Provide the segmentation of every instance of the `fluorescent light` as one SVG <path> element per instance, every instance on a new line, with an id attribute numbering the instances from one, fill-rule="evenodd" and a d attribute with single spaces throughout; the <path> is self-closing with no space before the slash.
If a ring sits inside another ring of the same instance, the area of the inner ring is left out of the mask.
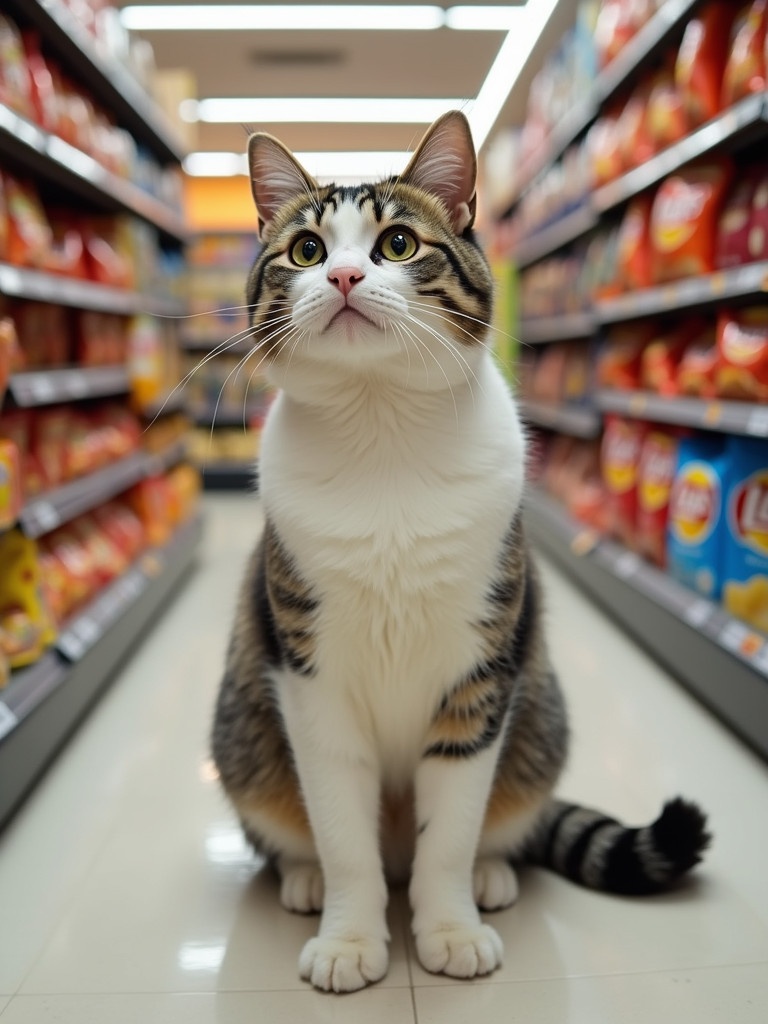
<path id="1" fill-rule="evenodd" d="M 188 99 L 180 105 L 180 114 L 185 121 L 191 122 L 260 124 L 273 122 L 294 123 L 403 123 L 428 124 L 449 110 L 456 109 L 468 110 L 471 104 L 465 99 L 339 98 L 208 98 L 197 101 Z"/>
<path id="2" fill-rule="evenodd" d="M 308 172 L 319 179 L 333 180 L 350 179 L 382 180 L 393 174 L 400 173 L 406 166 L 411 154 L 406 151 L 316 151 L 312 152 L 297 152 L 295 156 Z M 184 171 L 191 176 L 224 177 L 248 174 L 247 159 L 244 153 L 202 151 L 189 154 L 184 162 Z"/>
<path id="3" fill-rule="evenodd" d="M 242 174 L 247 174 L 247 156 L 243 153 L 212 151 L 190 152 L 183 161 L 183 168 L 187 175 L 209 177 L 227 177 Z"/>
<path id="4" fill-rule="evenodd" d="M 528 0 L 525 9 L 525 18 L 521 18 L 518 27 L 508 33 L 468 114 L 475 145 L 479 151 L 487 138 L 528 58 L 559 0 Z"/>
<path id="5" fill-rule="evenodd" d="M 120 15 L 122 24 L 128 29 L 141 31 L 230 30 L 374 30 L 379 29 L 402 30 L 432 30 L 444 25 L 444 10 L 438 6 L 414 5 L 371 6 L 311 5 L 209 5 L 145 5 L 124 7 Z"/>
<path id="6" fill-rule="evenodd" d="M 445 10 L 445 25 L 454 30 L 508 31 L 518 26 L 525 15 L 525 6 L 456 6 Z"/>

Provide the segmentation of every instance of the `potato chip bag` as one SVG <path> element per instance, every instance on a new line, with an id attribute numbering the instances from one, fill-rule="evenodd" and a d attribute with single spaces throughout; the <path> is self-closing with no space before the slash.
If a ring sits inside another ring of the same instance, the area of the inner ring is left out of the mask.
<path id="1" fill-rule="evenodd" d="M 763 440 L 741 437 L 732 437 L 727 440 L 731 475 L 726 498 L 727 526 L 725 538 L 723 602 L 728 611 L 768 634 L 768 444 Z"/>

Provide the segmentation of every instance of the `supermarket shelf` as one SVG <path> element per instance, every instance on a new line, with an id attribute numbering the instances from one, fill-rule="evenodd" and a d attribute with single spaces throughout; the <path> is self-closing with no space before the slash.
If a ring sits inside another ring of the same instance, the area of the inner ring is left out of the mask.
<path id="1" fill-rule="evenodd" d="M 596 190 L 592 198 L 595 209 L 604 212 L 629 199 L 655 184 L 684 165 L 715 150 L 725 149 L 732 151 L 748 144 L 765 135 L 768 124 L 768 101 L 763 94 L 748 97 L 718 117 L 620 178 Z"/>
<path id="2" fill-rule="evenodd" d="M 598 322 L 608 324 L 658 314 L 666 314 L 695 306 L 707 306 L 723 301 L 764 296 L 768 289 L 768 261 L 762 261 L 699 277 L 685 279 L 669 284 L 634 292 L 595 304 L 595 312 Z"/>
<path id="3" fill-rule="evenodd" d="M 180 442 L 171 446 L 166 452 L 160 453 L 135 452 L 99 470 L 49 491 L 25 504 L 19 516 L 19 524 L 27 536 L 34 538 L 40 537 L 81 514 L 85 513 L 111 499 L 147 477 L 159 474 L 185 457 L 186 447 Z"/>
<path id="4" fill-rule="evenodd" d="M 167 546 L 150 551 L 65 626 L 54 648 L 33 666 L 14 673 L 8 687 L 0 693 L 0 827 L 5 824 L 74 729 L 111 680 L 116 669 L 136 647 L 137 640 L 149 625 L 157 621 L 178 584 L 193 566 L 202 535 L 202 522 L 199 518 L 183 526 Z"/>
<path id="5" fill-rule="evenodd" d="M 9 381 L 9 391 L 16 405 L 25 408 L 127 393 L 130 389 L 130 381 L 127 367 L 123 365 L 102 367 L 78 367 L 20 372 L 12 375 Z"/>
<path id="6" fill-rule="evenodd" d="M 558 160 L 565 151 L 590 125 L 597 113 L 597 105 L 594 93 L 590 93 L 583 100 L 564 116 L 553 130 L 543 146 L 526 161 L 520 172 L 520 184 L 515 194 L 509 201 L 509 206 L 513 207 L 540 172 Z"/>
<path id="7" fill-rule="evenodd" d="M 633 79 L 636 74 L 656 57 L 667 45 L 672 35 L 682 28 L 700 0 L 665 0 L 657 12 L 627 44 L 612 62 L 598 75 L 595 85 L 595 92 L 599 104 L 604 103 Z"/>
<path id="8" fill-rule="evenodd" d="M 246 408 L 245 413 L 242 408 L 236 409 L 220 406 L 217 410 L 214 406 L 196 407 L 188 407 L 187 411 L 196 426 L 203 427 L 233 427 L 242 429 L 245 423 L 245 429 L 249 428 L 252 420 L 263 415 L 264 408 L 261 404 Z"/>
<path id="9" fill-rule="evenodd" d="M 149 222 L 174 241 L 186 241 L 186 230 L 182 216 L 164 203 L 150 195 L 131 182 L 112 173 L 89 155 L 39 127 L 0 103 L 0 149 L 6 158 L 35 176 L 38 181 L 42 180 L 79 196 L 100 209 L 108 211 L 127 211 Z"/>
<path id="10" fill-rule="evenodd" d="M 597 217 L 590 204 L 585 203 L 548 226 L 534 233 L 514 247 L 513 254 L 516 265 L 521 269 L 560 249 L 583 235 L 597 225 Z"/>
<path id="11" fill-rule="evenodd" d="M 595 329 L 595 322 L 591 313 L 574 313 L 548 317 L 540 317 L 524 319 L 520 322 L 518 333 L 520 342 L 527 345 L 542 344 L 555 341 L 578 339 L 591 336 Z"/>
<path id="12" fill-rule="evenodd" d="M 258 487 L 258 470 L 253 462 L 241 462 L 237 461 L 223 462 L 202 463 L 198 467 L 202 475 L 204 490 L 245 490 L 255 492 Z"/>
<path id="13" fill-rule="evenodd" d="M 62 0 L 6 0 L 4 7 L 22 24 L 32 24 L 39 32 L 47 51 L 55 55 L 66 65 L 65 69 L 89 87 L 135 137 L 149 147 L 164 162 L 180 162 L 184 154 L 184 148 L 171 123 L 131 72 L 113 58 L 102 54 L 97 44 Z"/>
<path id="14" fill-rule="evenodd" d="M 602 417 L 594 407 L 566 403 L 558 405 L 527 399 L 521 399 L 520 406 L 523 418 L 530 423 L 579 438 L 590 439 L 598 436 L 602 428 Z"/>
<path id="15" fill-rule="evenodd" d="M 244 354 L 252 349 L 252 345 L 246 339 L 229 345 L 225 337 L 205 337 L 201 338 L 183 337 L 180 341 L 180 346 L 184 351 L 191 352 L 209 353 L 218 348 L 229 354 Z"/>
<path id="16" fill-rule="evenodd" d="M 768 406 L 742 401 L 708 400 L 686 397 L 666 397 L 650 392 L 636 391 L 600 390 L 595 393 L 595 402 L 600 411 L 617 413 L 627 416 L 657 422 L 668 423 L 724 433 L 764 438 L 768 437 Z"/>
<path id="17" fill-rule="evenodd" d="M 764 757 L 768 759 L 768 638 L 726 613 L 722 608 L 688 590 L 629 550 L 573 522 L 549 496 L 534 492 L 527 499 L 526 526 L 534 541 L 572 575 L 596 601 L 661 662 L 688 689 Z"/>
<path id="18" fill-rule="evenodd" d="M 182 315 L 186 310 L 184 303 L 171 297 L 166 298 L 132 291 L 37 270 L 0 263 L 0 293 L 6 296 L 54 303 L 83 309 L 127 315 L 140 314 L 150 314 L 162 316 Z"/>

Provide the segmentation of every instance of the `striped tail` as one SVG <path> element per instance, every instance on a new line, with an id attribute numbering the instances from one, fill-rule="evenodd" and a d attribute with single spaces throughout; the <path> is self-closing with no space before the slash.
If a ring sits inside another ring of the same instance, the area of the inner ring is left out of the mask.
<path id="1" fill-rule="evenodd" d="M 681 876 L 698 863 L 711 838 L 705 829 L 706 817 L 694 803 L 677 798 L 666 803 L 659 818 L 650 825 L 638 828 L 628 828 L 599 812 L 561 801 L 554 801 L 548 806 L 523 851 L 523 859 L 551 870 L 587 887 L 608 892 L 637 895 L 658 892 L 670 886 Z"/>

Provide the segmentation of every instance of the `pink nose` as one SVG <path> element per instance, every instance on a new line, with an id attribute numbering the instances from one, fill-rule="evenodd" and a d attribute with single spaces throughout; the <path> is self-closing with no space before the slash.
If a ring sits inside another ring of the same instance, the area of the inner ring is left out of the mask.
<path id="1" fill-rule="evenodd" d="M 329 272 L 328 277 L 329 281 L 339 289 L 342 294 L 346 297 L 354 286 L 362 280 L 365 275 L 359 267 L 345 266 L 335 268 Z"/>

